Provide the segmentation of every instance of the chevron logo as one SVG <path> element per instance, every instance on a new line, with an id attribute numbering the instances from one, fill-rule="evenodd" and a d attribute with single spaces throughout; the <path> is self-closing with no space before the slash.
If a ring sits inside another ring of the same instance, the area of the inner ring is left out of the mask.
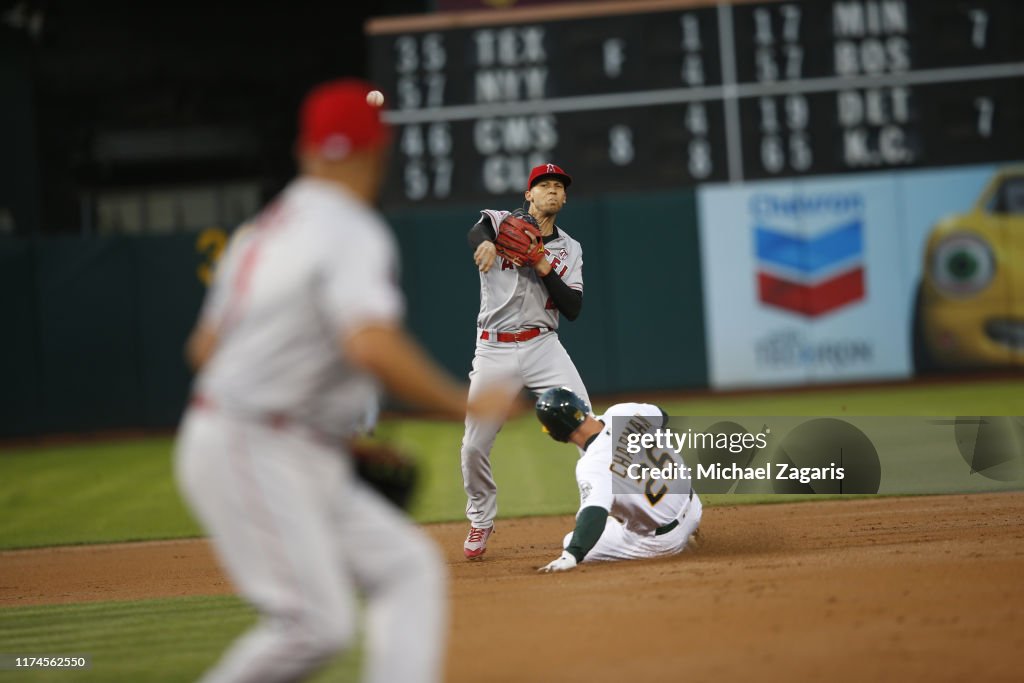
<path id="1" fill-rule="evenodd" d="M 755 221 L 754 237 L 757 265 L 758 297 L 764 304 L 812 318 L 833 312 L 865 297 L 865 274 L 863 232 L 863 199 L 858 195 L 828 195 L 816 197 L 767 197 L 763 195 L 755 198 L 752 207 Z"/>

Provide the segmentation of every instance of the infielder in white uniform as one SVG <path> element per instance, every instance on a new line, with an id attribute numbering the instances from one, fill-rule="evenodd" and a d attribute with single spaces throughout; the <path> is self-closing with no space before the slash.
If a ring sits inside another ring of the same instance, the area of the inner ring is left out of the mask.
<path id="1" fill-rule="evenodd" d="M 659 407 L 650 404 L 628 403 L 615 404 L 599 417 L 591 416 L 588 403 L 566 387 L 546 391 L 537 401 L 536 412 L 546 431 L 556 440 L 572 442 L 584 451 L 575 469 L 581 500 L 574 531 L 564 537 L 562 555 L 539 570 L 543 572 L 569 571 L 579 563 L 669 556 L 682 552 L 698 529 L 702 514 L 702 503 L 686 479 L 673 481 L 670 488 L 661 480 L 640 480 L 629 477 L 629 465 L 636 461 L 626 456 L 629 435 L 664 427 L 667 416 Z"/>
<path id="2" fill-rule="evenodd" d="M 356 639 L 357 590 L 366 598 L 364 680 L 381 683 L 440 680 L 446 620 L 445 565 L 431 542 L 396 508 L 355 477 L 345 441 L 366 426 L 367 406 L 375 405 L 378 379 L 400 397 L 455 416 L 466 412 L 465 390 L 431 363 L 401 327 L 404 301 L 396 282 L 397 260 L 393 235 L 371 205 L 383 179 L 388 132 L 377 108 L 367 103 L 368 84 L 345 79 L 320 86 L 307 97 L 301 114 L 299 147 L 301 175 L 233 241 L 221 262 L 186 351 L 200 371 L 178 438 L 176 471 L 185 496 L 209 533 L 216 552 L 235 586 L 261 613 L 260 623 L 237 641 L 203 680 L 210 682 L 300 681 Z M 497 415 L 488 405 L 507 406 L 507 392 L 496 390 L 469 409 Z"/>
<path id="3" fill-rule="evenodd" d="M 476 349 L 470 374 L 470 398 L 494 380 L 511 381 L 516 392 L 524 387 L 536 395 L 551 387 L 568 386 L 581 396 L 588 396 L 578 371 L 557 337 L 560 313 L 572 321 L 580 314 L 583 294 L 582 246 L 554 222 L 566 201 L 566 189 L 573 179 L 555 164 L 543 164 L 532 169 L 525 195 L 543 237 L 545 255 L 534 266 L 522 266 L 497 255 L 494 241 L 506 211 L 483 210 L 480 221 L 469 231 L 469 241 L 480 273 L 481 301 L 477 320 Z M 483 556 L 497 512 L 497 489 L 492 473 L 490 453 L 503 421 L 481 419 L 467 414 L 461 452 L 464 487 L 468 498 L 466 513 L 471 525 L 463 550 L 468 560 Z"/>

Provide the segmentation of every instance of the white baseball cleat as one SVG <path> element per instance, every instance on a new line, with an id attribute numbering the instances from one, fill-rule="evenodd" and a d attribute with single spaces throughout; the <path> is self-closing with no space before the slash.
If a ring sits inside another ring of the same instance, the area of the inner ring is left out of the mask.
<path id="1" fill-rule="evenodd" d="M 487 541 L 494 530 L 494 526 L 492 524 L 490 527 L 482 528 L 471 526 L 464 545 L 464 554 L 467 559 L 476 559 L 482 557 L 486 550 Z"/>

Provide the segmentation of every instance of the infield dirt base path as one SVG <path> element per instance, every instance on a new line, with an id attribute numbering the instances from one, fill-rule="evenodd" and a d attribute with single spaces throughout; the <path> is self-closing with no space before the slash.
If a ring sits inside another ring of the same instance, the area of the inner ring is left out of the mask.
<path id="1" fill-rule="evenodd" d="M 426 527 L 447 553 L 452 577 L 452 626 L 448 668 L 450 681 L 757 681 L 884 681 L 1023 680 L 1019 653 L 1024 651 L 1024 493 L 902 498 L 773 505 L 705 508 L 701 547 L 670 559 L 586 566 L 562 575 L 538 575 L 534 569 L 557 556 L 560 537 L 571 528 L 571 517 L 500 520 L 484 560 L 472 563 L 461 558 L 464 523 Z M 217 569 L 205 541 L 190 540 L 0 552 L 0 608 L 21 605 L 230 593 L 232 589 Z"/>

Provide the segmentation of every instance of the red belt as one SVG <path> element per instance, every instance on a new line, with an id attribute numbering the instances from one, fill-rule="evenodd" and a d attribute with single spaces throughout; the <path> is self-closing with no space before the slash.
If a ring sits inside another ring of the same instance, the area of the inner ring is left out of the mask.
<path id="1" fill-rule="evenodd" d="M 248 418 L 276 430 L 282 430 L 297 429 L 305 432 L 316 440 L 326 443 L 331 443 L 331 438 L 283 413 L 266 413 L 261 415 Z M 217 406 L 211 399 L 201 394 L 194 394 L 190 401 L 190 407 L 204 410 L 217 411 Z"/>
<path id="2" fill-rule="evenodd" d="M 518 332 L 497 332 L 495 336 L 497 342 L 508 343 L 523 342 L 535 338 L 547 329 L 545 328 L 531 328 Z M 490 340 L 492 336 L 490 332 L 485 330 L 480 333 L 480 340 Z"/>

